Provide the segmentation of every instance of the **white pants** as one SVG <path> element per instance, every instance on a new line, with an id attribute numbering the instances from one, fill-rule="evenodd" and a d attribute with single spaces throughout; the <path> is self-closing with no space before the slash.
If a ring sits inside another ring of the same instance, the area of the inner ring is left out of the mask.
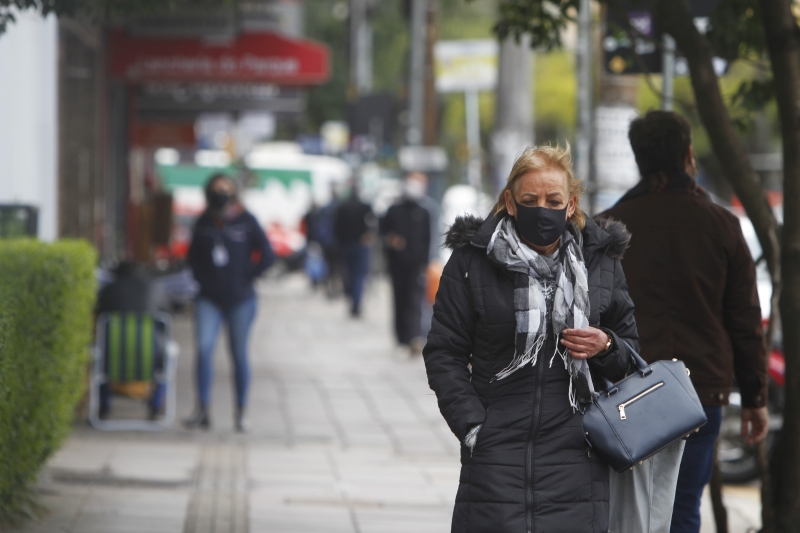
<path id="1" fill-rule="evenodd" d="M 677 482 L 685 441 L 681 439 L 632 469 L 620 473 L 610 470 L 610 510 L 609 533 L 669 533 Z"/>

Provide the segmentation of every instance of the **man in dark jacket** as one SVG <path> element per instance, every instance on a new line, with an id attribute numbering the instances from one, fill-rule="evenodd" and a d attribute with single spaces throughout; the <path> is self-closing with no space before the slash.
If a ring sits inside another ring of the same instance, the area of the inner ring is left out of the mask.
<path id="1" fill-rule="evenodd" d="M 351 301 L 350 316 L 359 317 L 361 313 L 361 302 L 370 263 L 370 248 L 373 243 L 376 223 L 376 219 L 369 205 L 360 200 L 358 187 L 352 186 L 349 199 L 341 204 L 337 211 L 334 226 L 335 236 L 343 256 L 346 268 L 345 289 Z"/>
<path id="2" fill-rule="evenodd" d="M 402 346 L 410 347 L 413 353 L 421 352 L 423 342 L 421 338 L 422 320 L 422 302 L 425 286 L 425 270 L 429 262 L 431 235 L 430 213 L 421 203 L 427 189 L 427 178 L 424 174 L 416 172 L 408 175 L 405 180 L 403 196 L 400 201 L 391 207 L 381 222 L 381 229 L 387 249 L 387 256 L 394 297 L 394 322 L 397 341 Z"/>
<path id="3" fill-rule="evenodd" d="M 672 112 L 652 111 L 631 123 L 629 138 L 643 179 L 605 214 L 624 223 L 632 235 L 630 246 L 622 263 L 634 304 L 643 357 L 649 361 L 677 358 L 685 362 L 708 418 L 708 424 L 687 440 L 679 476 L 671 528 L 675 532 L 698 532 L 700 525 L 700 497 L 711 476 L 714 444 L 720 430 L 721 406 L 726 405 L 734 377 L 742 395 L 742 432 L 749 445 L 763 439 L 767 431 L 767 365 L 754 265 L 736 216 L 711 202 L 692 177 L 696 172 L 689 123 L 682 117 Z"/>

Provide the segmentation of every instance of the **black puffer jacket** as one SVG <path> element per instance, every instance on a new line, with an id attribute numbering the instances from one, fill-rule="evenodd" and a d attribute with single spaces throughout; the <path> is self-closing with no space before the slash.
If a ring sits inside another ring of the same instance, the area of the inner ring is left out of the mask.
<path id="1" fill-rule="evenodd" d="M 469 429 L 483 423 L 473 453 L 462 444 L 462 467 L 452 524 L 452 533 L 599 533 L 608 531 L 608 467 L 593 455 L 589 455 L 584 439 L 581 413 L 574 414 L 568 400 L 569 376 L 558 356 L 550 366 L 550 356 L 540 357 L 535 367 L 528 365 L 503 380 L 490 380 L 510 363 L 514 353 L 515 319 L 513 303 L 514 275 L 490 262 L 485 251 L 499 219 L 480 220 L 469 217 L 457 220 L 448 233 L 446 244 L 455 250 L 445 268 L 436 299 L 432 329 L 423 353 L 430 385 L 437 395 L 440 410 L 455 435 L 462 443 Z M 607 354 L 590 359 L 590 369 L 616 382 L 628 371 L 628 354 L 621 337 L 638 349 L 634 310 L 619 261 L 630 237 L 624 227 L 617 222 L 587 220 L 584 236 L 584 255 L 589 276 L 590 324 L 610 332 L 615 344 Z M 551 334 L 541 354 L 553 354 L 556 345 Z"/>

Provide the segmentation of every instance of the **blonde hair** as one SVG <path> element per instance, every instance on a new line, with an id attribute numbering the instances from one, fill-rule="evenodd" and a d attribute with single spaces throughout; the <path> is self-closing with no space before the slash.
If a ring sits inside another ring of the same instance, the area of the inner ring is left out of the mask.
<path id="1" fill-rule="evenodd" d="M 572 162 L 572 157 L 569 142 L 565 148 L 549 145 L 529 147 L 517 158 L 507 179 L 507 183 L 500 194 L 494 210 L 495 215 L 506 212 L 505 192 L 509 191 L 513 194 L 520 179 L 530 172 L 551 169 L 563 172 L 566 176 L 569 199 L 576 197 L 575 211 L 569 219 L 579 231 L 585 227 L 586 219 L 585 213 L 580 209 L 580 194 L 584 191 L 583 182 L 574 176 Z"/>

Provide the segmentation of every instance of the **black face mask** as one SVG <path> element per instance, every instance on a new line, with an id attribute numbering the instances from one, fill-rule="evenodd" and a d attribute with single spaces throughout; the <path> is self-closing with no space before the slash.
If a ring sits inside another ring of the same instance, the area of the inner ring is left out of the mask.
<path id="1" fill-rule="evenodd" d="M 552 209 L 541 207 L 529 207 L 520 205 L 515 199 L 516 209 L 516 228 L 520 236 L 527 241 L 537 246 L 546 246 L 554 243 L 560 238 L 564 230 L 567 219 L 566 215 L 567 209 L 566 205 L 563 209 Z"/>
<path id="2" fill-rule="evenodd" d="M 221 210 L 229 203 L 232 198 L 230 194 L 220 192 L 212 190 L 209 194 L 208 199 L 208 204 L 210 208 L 217 211 Z"/>

